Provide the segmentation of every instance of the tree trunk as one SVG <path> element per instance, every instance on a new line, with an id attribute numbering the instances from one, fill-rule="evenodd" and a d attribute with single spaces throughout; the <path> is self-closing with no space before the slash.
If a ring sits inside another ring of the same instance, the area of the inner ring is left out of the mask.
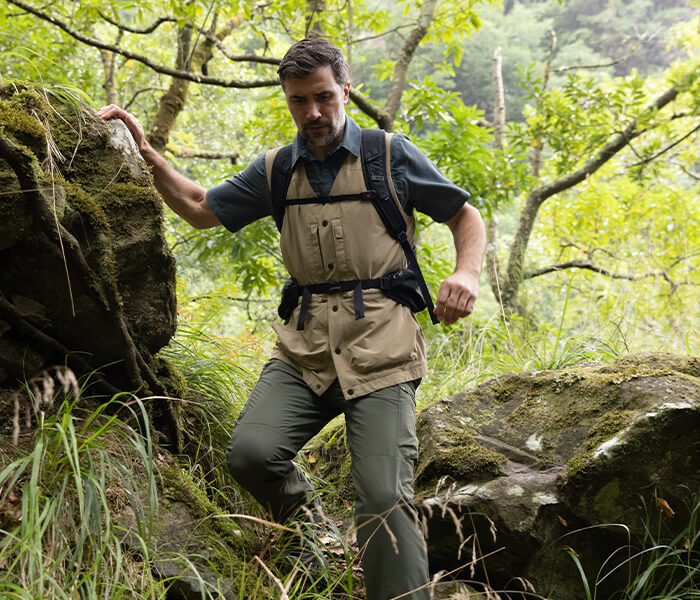
<path id="1" fill-rule="evenodd" d="M 185 106 L 190 82 L 184 79 L 174 78 L 166 93 L 161 98 L 158 110 L 147 133 L 147 138 L 150 144 L 158 151 L 162 153 L 168 144 L 170 134 L 178 116 Z M 191 26 L 187 26 L 180 30 L 179 39 L 179 49 L 177 61 L 177 69 L 198 72 L 203 70 L 212 57 L 216 42 L 206 36 L 195 42 L 194 50 L 190 52 L 192 31 Z M 241 21 L 238 17 L 228 21 L 219 31 L 213 32 L 216 39 L 220 41 L 226 38 Z"/>
<path id="2" fill-rule="evenodd" d="M 434 17 L 434 12 L 439 0 L 425 0 L 415 26 L 409 34 L 401 50 L 393 75 L 392 82 L 385 106 L 385 111 L 390 119 L 390 123 L 381 124 L 386 131 L 391 131 L 400 105 L 402 95 L 405 88 L 408 68 L 422 39 L 426 35 Z"/>
<path id="3" fill-rule="evenodd" d="M 485 255 L 486 274 L 494 296 L 503 308 L 502 296 L 503 278 L 498 257 L 499 242 L 498 235 L 498 228 L 499 222 L 498 215 L 494 213 L 487 221 L 486 225 L 487 243 Z M 494 136 L 493 147 L 501 151 L 505 145 L 505 132 L 506 112 L 502 74 L 502 63 L 501 48 L 499 47 L 494 51 L 493 64 L 493 79 L 495 95 L 494 102 L 494 113 L 493 124 Z"/>

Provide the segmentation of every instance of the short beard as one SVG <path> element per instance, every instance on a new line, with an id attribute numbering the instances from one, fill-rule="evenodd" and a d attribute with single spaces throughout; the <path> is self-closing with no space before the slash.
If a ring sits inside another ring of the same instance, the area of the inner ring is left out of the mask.
<path id="1" fill-rule="evenodd" d="M 322 125 L 329 127 L 330 129 L 328 134 L 322 138 L 315 137 L 307 134 L 304 127 L 300 133 L 308 145 L 323 148 L 338 144 L 342 140 L 343 132 L 344 134 L 345 123 L 340 127 L 334 128 L 331 123 L 325 122 L 320 123 L 310 123 L 305 126 Z"/>

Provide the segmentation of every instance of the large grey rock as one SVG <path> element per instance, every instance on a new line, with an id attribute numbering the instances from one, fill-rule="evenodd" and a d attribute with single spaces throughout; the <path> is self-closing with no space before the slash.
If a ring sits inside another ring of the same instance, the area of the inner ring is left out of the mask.
<path id="1" fill-rule="evenodd" d="M 69 364 L 101 371 L 114 386 L 129 390 L 140 383 L 132 364 L 147 365 L 157 371 L 151 357 L 172 338 L 176 325 L 175 264 L 164 238 L 161 201 L 153 186 L 149 173 L 122 122 L 103 123 L 93 112 L 44 91 L 13 86 L 0 87 L 0 140 L 4 149 L 0 155 L 0 373 L 0 388 L 9 389 L 47 367 L 65 362 L 65 350 L 70 352 Z M 153 393 L 153 381 L 140 372 Z M 22 157 L 17 164 L 9 157 L 14 153 Z M 59 243 L 57 232 L 61 227 L 64 233 Z"/>
<path id="2" fill-rule="evenodd" d="M 571 547 L 592 579 L 609 556 L 614 556 L 602 573 L 628 556 L 615 550 L 642 543 L 646 526 L 672 536 L 689 521 L 689 502 L 700 498 L 700 360 L 692 357 L 652 354 L 627 356 L 610 365 L 584 366 L 564 370 L 506 375 L 440 401 L 420 413 L 416 422 L 421 448 L 416 473 L 417 502 L 423 511 L 432 571 L 446 570 L 459 578 L 490 583 L 494 589 L 525 589 L 521 577 L 533 585 L 540 595 L 557 600 L 574 600 L 585 597 L 576 565 L 562 548 Z M 318 450 L 320 473 L 338 481 L 341 493 L 350 493 L 348 458 L 342 453 L 342 442 Z M 597 597 L 607 597 L 627 581 L 628 569 L 620 569 L 601 585 Z M 663 499 L 677 513 L 671 518 L 657 507 L 657 498 Z"/>

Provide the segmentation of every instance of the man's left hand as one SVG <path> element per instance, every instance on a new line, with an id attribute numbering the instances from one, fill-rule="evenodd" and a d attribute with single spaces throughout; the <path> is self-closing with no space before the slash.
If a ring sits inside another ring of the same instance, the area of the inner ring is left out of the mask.
<path id="1" fill-rule="evenodd" d="M 445 325 L 451 325 L 461 318 L 471 314 L 478 296 L 479 284 L 478 278 L 469 274 L 456 272 L 445 279 L 439 290 L 435 307 L 436 317 Z"/>

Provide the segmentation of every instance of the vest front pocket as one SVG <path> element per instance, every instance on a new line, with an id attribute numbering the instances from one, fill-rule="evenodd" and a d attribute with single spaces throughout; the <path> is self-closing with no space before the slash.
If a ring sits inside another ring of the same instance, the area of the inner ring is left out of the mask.
<path id="1" fill-rule="evenodd" d="M 381 291 L 369 290 L 363 293 L 365 317 L 354 322 L 349 328 L 348 339 L 351 356 L 350 362 L 353 369 L 360 373 L 370 373 L 411 363 L 419 357 L 420 327 L 412 312 L 407 308 L 386 297 Z"/>
<path id="2" fill-rule="evenodd" d="M 301 367 L 311 370 L 324 370 L 331 362 L 327 333 L 326 302 L 311 302 L 307 310 L 306 322 L 304 329 L 300 331 L 296 330 L 299 313 L 299 306 L 296 307 L 287 323 L 273 323 L 272 327 L 278 337 L 277 344 L 280 351 Z"/>

